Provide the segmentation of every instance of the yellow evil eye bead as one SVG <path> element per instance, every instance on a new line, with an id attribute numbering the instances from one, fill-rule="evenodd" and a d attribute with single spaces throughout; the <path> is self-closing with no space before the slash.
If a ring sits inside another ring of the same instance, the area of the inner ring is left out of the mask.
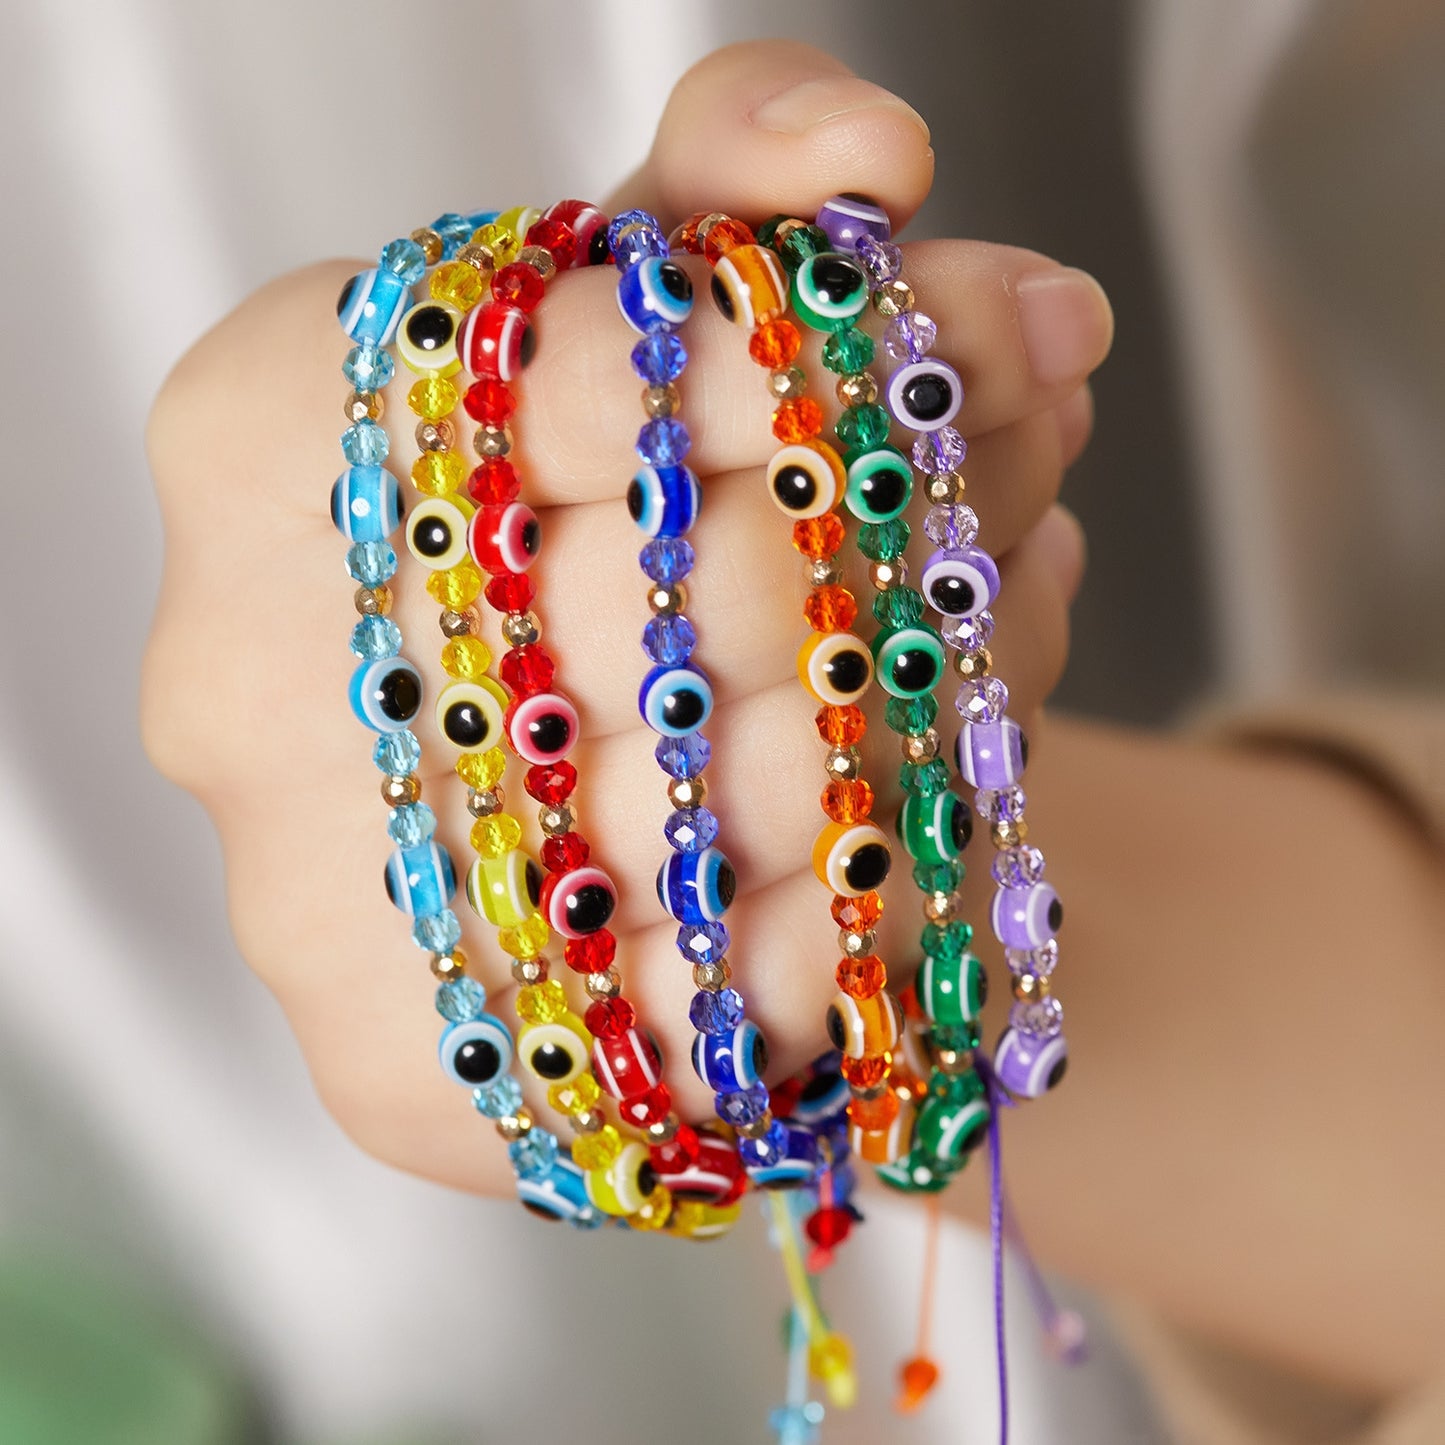
<path id="1" fill-rule="evenodd" d="M 891 864 L 891 852 L 886 835 L 873 823 L 842 824 L 832 822 L 820 832 L 813 848 L 812 861 L 816 876 L 836 894 L 857 897 L 879 888 L 888 875 Z"/>
<path id="2" fill-rule="evenodd" d="M 626 1217 L 636 1212 L 657 1187 L 657 1179 L 647 1147 L 633 1140 L 624 1145 L 609 1165 L 588 1171 L 586 1182 L 588 1196 L 597 1208 L 610 1215 Z"/>
<path id="3" fill-rule="evenodd" d="M 784 446 L 775 453 L 768 466 L 767 481 L 770 498 L 786 515 L 796 520 L 816 517 L 834 509 L 844 489 L 846 476 L 842 460 L 833 448 L 822 442 L 807 442 Z"/>
<path id="4" fill-rule="evenodd" d="M 797 667 L 800 679 L 811 695 L 824 705 L 843 706 L 855 703 L 866 693 L 874 674 L 872 654 L 862 640 L 850 633 L 813 633 L 799 650 Z"/>
<path id="5" fill-rule="evenodd" d="M 528 231 L 542 216 L 541 210 L 533 206 L 524 205 L 511 208 L 498 215 L 495 224 L 511 233 L 519 242 L 523 241 Z"/>
<path id="6" fill-rule="evenodd" d="M 499 744 L 505 736 L 504 715 L 508 700 L 505 691 L 489 678 L 483 677 L 475 680 L 453 682 L 442 691 L 436 703 L 436 724 L 442 735 L 455 746 L 469 752 L 487 750 Z"/>
<path id="7" fill-rule="evenodd" d="M 455 566 L 468 557 L 468 526 L 471 507 L 455 498 L 432 497 L 418 504 L 408 518 L 406 536 L 408 549 L 415 558 L 430 570 L 443 571 Z"/>
<path id="8" fill-rule="evenodd" d="M 543 877 L 541 867 L 521 850 L 515 850 L 499 858 L 478 858 L 468 871 L 466 883 L 467 898 L 474 911 L 498 927 L 516 927 L 536 913 Z"/>
<path id="9" fill-rule="evenodd" d="M 713 300 L 724 317 L 747 330 L 752 330 L 763 321 L 787 309 L 788 281 L 780 261 L 772 251 L 757 245 L 743 245 L 734 248 L 719 259 L 714 269 L 710 288 Z"/>
<path id="10" fill-rule="evenodd" d="M 885 990 L 866 998 L 859 999 L 842 992 L 837 993 L 826 1014 L 826 1029 L 833 1046 L 852 1059 L 876 1057 L 888 1053 L 897 1046 L 903 1027 L 902 1013 L 896 999 Z"/>
<path id="11" fill-rule="evenodd" d="M 680 1237 L 701 1241 L 720 1237 L 732 1229 L 740 1217 L 742 1208 L 741 1200 L 727 1205 L 716 1205 L 692 1201 L 676 1202 L 668 1226 L 670 1232 Z"/>
<path id="12" fill-rule="evenodd" d="M 398 353 L 406 366 L 416 374 L 449 376 L 461 368 L 455 339 L 463 314 L 451 306 L 433 301 L 414 307 L 406 315 L 398 330 L 395 345 Z"/>
<path id="13" fill-rule="evenodd" d="M 868 278 L 859 263 L 839 253 L 825 252 L 805 259 L 792 279 L 792 299 L 795 312 L 813 329 L 832 332 L 845 326 L 867 309 L 870 293 Z"/>
<path id="14" fill-rule="evenodd" d="M 581 1025 L 560 1020 L 523 1027 L 518 1033 L 517 1055 L 523 1067 L 535 1077 L 550 1085 L 569 1084 L 587 1069 L 590 1057 L 590 1041 Z"/>

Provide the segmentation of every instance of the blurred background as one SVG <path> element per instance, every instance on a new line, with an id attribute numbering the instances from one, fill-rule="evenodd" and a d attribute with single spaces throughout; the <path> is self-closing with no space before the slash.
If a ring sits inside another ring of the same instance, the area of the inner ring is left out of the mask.
<path id="1" fill-rule="evenodd" d="M 865 4 L 532 0 L 532 4 L 263 0 L 233 7 L 136 0 L 69 8 L 4 1 L 0 86 L 8 340 L 0 389 L 7 462 L 3 741 L 8 767 L 0 952 L 0 1442 L 337 1445 L 635 1438 L 656 1421 L 697 1442 L 759 1440 L 783 1381 L 774 1325 L 785 1299 L 758 1218 L 714 1250 L 670 1250 L 638 1239 L 582 1239 L 386 1170 L 350 1146 L 318 1105 L 282 1016 L 228 940 L 218 846 L 198 805 L 151 773 L 136 740 L 137 669 L 159 575 L 162 540 L 141 446 L 146 408 L 169 367 L 199 334 L 267 278 L 326 255 L 362 255 L 444 209 L 604 193 L 639 161 L 672 83 L 701 54 L 732 39 L 781 34 L 827 47 L 926 115 L 939 159 L 935 195 L 909 234 L 978 236 L 1037 248 L 1099 276 L 1116 306 L 1118 341 L 1096 383 L 1097 433 L 1064 492 L 1089 531 L 1091 556 L 1061 706 L 1127 722 L 1167 724 L 1204 702 L 1328 684 L 1339 672 L 1386 687 L 1445 683 L 1442 452 L 1445 30 L 1436 5 L 1256 0 Z M 891 1416 L 892 1371 L 911 1340 L 915 1271 L 891 1281 L 895 1244 L 922 1232 L 906 1208 L 883 1203 L 829 1293 L 874 1302 L 869 1318 L 840 1320 L 862 1349 L 864 1403 L 827 1423 L 825 1441 L 989 1441 L 995 1428 L 987 1241 L 950 1229 L 942 1243 L 939 1339 L 946 1381 L 920 1416 Z M 1091 1365 L 1069 1373 L 1042 1359 L 1022 1303 L 1012 1313 L 1016 1442 L 1156 1442 L 1167 1438 L 1101 1317 Z M 240 417 L 216 447 L 240 447 L 265 417 Z"/>

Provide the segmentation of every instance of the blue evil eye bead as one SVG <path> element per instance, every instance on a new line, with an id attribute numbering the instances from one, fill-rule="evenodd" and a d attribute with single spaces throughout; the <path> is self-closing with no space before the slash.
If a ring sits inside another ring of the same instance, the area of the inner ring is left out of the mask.
<path id="1" fill-rule="evenodd" d="M 783 446 L 773 454 L 767 469 L 767 483 L 769 496 L 784 514 L 796 521 L 816 517 L 833 510 L 844 488 L 846 475 L 842 460 L 834 449 L 823 442 L 811 441 Z"/>
<path id="2" fill-rule="evenodd" d="M 987 998 L 987 977 L 981 961 L 971 953 L 965 952 L 961 957 L 953 958 L 931 954 L 925 956 L 915 979 L 914 988 L 918 1002 L 932 1024 L 939 1027 L 956 1028 L 970 1024 L 978 1019 Z"/>
<path id="3" fill-rule="evenodd" d="M 909 460 L 894 448 L 884 446 L 866 450 L 851 456 L 847 468 L 847 478 L 844 500 L 849 511 L 863 523 L 879 524 L 893 520 L 903 513 L 912 497 L 913 475 Z"/>
<path id="4" fill-rule="evenodd" d="M 398 329 L 395 348 L 405 365 L 413 372 L 424 376 L 437 375 L 445 377 L 455 374 L 461 367 L 455 339 L 464 315 L 451 305 L 431 301 L 413 307 L 406 315 Z"/>
<path id="5" fill-rule="evenodd" d="M 605 871 L 593 866 L 586 866 L 558 874 L 549 874 L 543 882 L 539 904 L 544 917 L 551 928 L 565 938 L 580 938 L 590 936 L 605 927 L 616 908 L 617 898 L 615 886 Z"/>
<path id="6" fill-rule="evenodd" d="M 565 1155 L 560 1155 L 546 1172 L 517 1178 L 518 1201 L 534 1216 L 551 1221 L 563 1221 L 583 1227 L 597 1222 L 597 1213 L 588 1198 L 583 1171 Z"/>
<path id="7" fill-rule="evenodd" d="M 712 711 L 713 693 L 708 677 L 695 667 L 657 667 L 650 669 L 644 678 L 639 693 L 639 710 L 644 720 L 656 732 L 665 736 L 682 737 L 695 732 L 705 725 Z"/>
<path id="8" fill-rule="evenodd" d="M 701 489 L 696 475 L 686 466 L 674 465 L 656 466 L 648 464 L 642 467 L 634 476 L 629 486 L 626 499 L 629 515 L 648 537 L 677 537 L 690 530 L 698 516 L 701 500 Z"/>
<path id="9" fill-rule="evenodd" d="M 693 307 L 694 291 L 691 279 L 681 265 L 674 261 L 657 257 L 647 257 L 623 272 L 619 279 L 617 299 L 622 316 L 634 330 L 644 334 L 655 330 L 676 328 L 686 320 Z"/>
<path id="10" fill-rule="evenodd" d="M 478 858 L 471 865 L 466 876 L 466 895 L 472 910 L 497 927 L 517 927 L 538 911 L 543 878 L 541 867 L 522 851 L 515 849 L 495 858 Z"/>
<path id="11" fill-rule="evenodd" d="M 889 378 L 886 395 L 888 407 L 901 424 L 916 432 L 929 432 L 941 429 L 955 417 L 961 407 L 964 393 L 959 373 L 945 362 L 931 357 L 898 368 Z"/>
<path id="12" fill-rule="evenodd" d="M 385 866 L 385 885 L 388 897 L 398 909 L 413 917 L 424 917 L 441 912 L 455 892 L 456 880 L 452 861 L 446 849 L 433 841 L 416 846 L 394 850 Z"/>
<path id="13" fill-rule="evenodd" d="M 561 760 L 575 745 L 580 735 L 580 720 L 574 705 L 564 695 L 549 692 L 536 694 L 515 704 L 509 716 L 508 736 L 514 752 L 525 762 L 540 765 L 549 765 Z"/>
<path id="14" fill-rule="evenodd" d="M 885 210 L 867 196 L 849 192 L 829 198 L 817 214 L 816 224 L 827 236 L 831 245 L 840 252 L 852 252 L 865 235 L 880 243 L 890 241 L 891 223 Z"/>
<path id="15" fill-rule="evenodd" d="M 844 706 L 858 702 L 868 690 L 874 675 L 873 655 L 861 639 L 850 633 L 812 633 L 804 643 L 798 654 L 797 669 L 801 681 L 810 694 L 823 705 Z"/>
<path id="16" fill-rule="evenodd" d="M 764 321 L 787 310 L 788 281 L 780 261 L 773 251 L 755 244 L 736 246 L 720 258 L 714 268 L 710 288 L 714 303 L 725 318 L 747 331 L 753 330 Z"/>
<path id="17" fill-rule="evenodd" d="M 915 626 L 879 631 L 873 642 L 876 675 L 881 686 L 892 696 L 907 699 L 931 694 L 945 673 L 946 654 L 939 634 L 930 627 Z"/>
<path id="18" fill-rule="evenodd" d="M 432 571 L 450 570 L 468 557 L 468 530 L 470 509 L 457 498 L 433 497 L 424 500 L 413 509 L 407 521 L 406 540 L 408 549 L 417 560 Z"/>
<path id="19" fill-rule="evenodd" d="M 773 1145 L 765 1162 L 750 1163 L 749 1176 L 755 1186 L 764 1189 L 788 1189 L 807 1183 L 816 1174 L 819 1161 L 818 1141 L 813 1132 L 797 1125 L 775 1120 L 769 1135 Z"/>
<path id="20" fill-rule="evenodd" d="M 1005 947 L 1021 949 L 1039 948 L 1056 935 L 1063 922 L 1063 905 L 1055 889 L 1045 881 L 1023 888 L 1001 888 L 995 892 L 991 909 L 991 923 L 996 936 Z"/>
<path id="21" fill-rule="evenodd" d="M 834 1124 L 846 1118 L 846 1109 L 851 1097 L 851 1091 L 845 1078 L 836 1068 L 818 1070 L 805 1084 L 786 1118 L 815 1130 Z"/>
<path id="22" fill-rule="evenodd" d="M 437 728 L 445 739 L 463 751 L 482 751 L 498 745 L 504 736 L 504 710 L 506 695 L 503 689 L 489 678 L 483 677 L 472 681 L 456 681 L 448 685 L 438 697 L 435 710 Z"/>
<path id="23" fill-rule="evenodd" d="M 955 749 L 958 771 L 974 788 L 994 790 L 1009 786 L 1022 778 L 1027 762 L 1027 740 L 1016 722 L 1006 717 L 993 722 L 965 723 L 960 730 Z"/>
<path id="24" fill-rule="evenodd" d="M 900 1007 L 892 994 L 885 990 L 866 998 L 857 998 L 841 991 L 837 993 L 825 1016 L 825 1025 L 830 1042 L 848 1058 L 876 1057 L 896 1048 L 903 1031 L 903 1019 Z"/>
<path id="25" fill-rule="evenodd" d="M 708 847 L 696 853 L 674 853 L 662 864 L 657 876 L 657 893 L 663 908 L 679 922 L 689 924 L 719 922 L 733 902 L 736 890 L 736 875 L 730 862 L 718 847 Z"/>
<path id="26" fill-rule="evenodd" d="M 582 1026 L 563 1020 L 525 1025 L 519 1032 L 517 1040 L 517 1056 L 523 1068 L 547 1085 L 571 1082 L 587 1069 L 590 1061 L 591 1041 Z"/>
<path id="27" fill-rule="evenodd" d="M 891 852 L 886 835 L 876 825 L 869 823 L 829 823 L 819 834 L 813 847 L 812 860 L 815 876 L 836 894 L 857 898 L 879 887 L 887 877 L 891 866 Z"/>
<path id="28" fill-rule="evenodd" d="M 965 1078 L 952 1080 L 953 1086 L 945 1096 L 927 1098 L 919 1108 L 914 1133 L 914 1142 L 917 1150 L 945 1166 L 956 1169 L 966 1162 L 967 1155 L 980 1146 L 987 1136 L 990 1113 L 983 1085 L 976 1074 L 971 1073 Z"/>
<path id="29" fill-rule="evenodd" d="M 353 675 L 348 693 L 354 715 L 368 727 L 383 733 L 400 731 L 408 727 L 420 712 L 423 696 L 422 678 L 417 668 L 399 655 L 362 664 Z"/>
<path id="30" fill-rule="evenodd" d="M 351 466 L 337 479 L 331 494 L 331 514 L 334 525 L 343 536 L 354 543 L 380 543 L 391 535 L 401 523 L 403 512 L 400 484 L 392 474 L 380 466 Z"/>
<path id="31" fill-rule="evenodd" d="M 694 1040 L 692 1059 L 694 1068 L 700 1080 L 716 1091 L 727 1092 L 739 1089 L 750 1089 L 760 1084 L 768 1062 L 766 1042 L 762 1033 L 754 1022 L 743 1020 L 729 1034 L 698 1034 Z"/>
<path id="32" fill-rule="evenodd" d="M 972 836 L 972 817 L 970 809 L 956 793 L 947 790 L 933 795 L 910 795 L 905 801 L 897 819 L 896 830 L 899 839 L 916 862 L 931 865 L 951 862 L 962 854 Z"/>
<path id="33" fill-rule="evenodd" d="M 970 545 L 959 549 L 943 549 L 934 552 L 925 563 L 920 578 L 920 590 L 928 604 L 942 614 L 955 617 L 972 617 L 991 605 L 1000 591 L 1000 578 L 996 564 L 989 554 L 977 546 Z"/>
<path id="34" fill-rule="evenodd" d="M 343 330 L 350 338 L 359 343 L 380 346 L 389 344 L 395 336 L 401 319 L 410 308 L 413 300 L 409 287 L 399 277 L 386 271 L 371 269 L 352 277 L 343 287 L 337 302 L 337 314 Z"/>
<path id="35" fill-rule="evenodd" d="M 1056 1086 L 1063 1078 L 1067 1068 L 1068 1050 L 1063 1033 L 1043 1037 L 1008 1028 L 1001 1037 L 994 1054 L 994 1069 L 999 1080 L 1011 1095 L 1030 1098 L 1040 1097 Z"/>
<path id="36" fill-rule="evenodd" d="M 510 1068 L 513 1055 L 512 1039 L 506 1025 L 494 1015 L 484 1014 L 477 1019 L 453 1025 L 444 1032 L 440 1041 L 439 1056 L 444 1071 L 457 1083 L 471 1089 L 484 1089 L 505 1075 Z"/>
<path id="37" fill-rule="evenodd" d="M 847 326 L 865 310 L 869 302 L 870 288 L 866 273 L 855 260 L 836 252 L 823 252 L 804 261 L 793 276 L 791 291 L 794 310 L 805 323 L 818 331 L 834 331 Z"/>
<path id="38" fill-rule="evenodd" d="M 658 1181 L 646 1146 L 636 1141 L 625 1143 L 610 1165 L 588 1171 L 585 1177 L 588 1198 L 596 1208 L 609 1215 L 623 1217 L 635 1214 L 656 1189 Z"/>

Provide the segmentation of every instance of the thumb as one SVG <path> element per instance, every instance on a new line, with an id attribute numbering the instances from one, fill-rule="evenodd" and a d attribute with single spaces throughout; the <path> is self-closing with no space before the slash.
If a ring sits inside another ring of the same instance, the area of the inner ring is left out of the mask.
<path id="1" fill-rule="evenodd" d="M 934 161 L 926 123 L 908 104 L 882 88 L 855 76 L 839 60 L 802 43 L 768 40 L 744 42 L 711 53 L 686 73 L 669 96 L 647 163 L 610 199 L 609 210 L 638 206 L 657 213 L 666 230 L 697 210 L 719 210 L 755 223 L 782 209 L 810 217 L 828 197 L 844 190 L 864 193 L 883 204 L 899 229 L 927 197 Z"/>

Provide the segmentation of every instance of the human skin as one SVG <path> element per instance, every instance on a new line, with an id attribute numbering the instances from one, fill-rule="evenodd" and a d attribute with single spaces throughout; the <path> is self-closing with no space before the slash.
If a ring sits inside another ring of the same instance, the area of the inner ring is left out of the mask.
<path id="1" fill-rule="evenodd" d="M 1067 1008 L 1072 1070 L 1057 1093 L 1006 1118 L 1010 1183 L 1043 1261 L 1271 1358 L 1378 1395 L 1407 1385 L 1435 1365 L 1445 1324 L 1445 1254 L 1436 1220 L 1445 1156 L 1428 1104 L 1445 1081 L 1427 1010 L 1403 1002 L 1436 996 L 1430 949 L 1441 925 L 1440 869 L 1390 802 L 1347 774 L 1310 761 L 1038 716 L 1067 656 L 1067 609 L 1083 570 L 1082 534 L 1055 497 L 1092 423 L 1086 376 L 1106 355 L 1113 323 L 1092 280 L 1027 250 L 948 240 L 908 246 L 906 273 L 965 381 L 968 494 L 1005 576 L 993 656 L 1031 736 L 1030 821 L 1069 909 L 1058 986 Z M 324 499 L 338 465 L 341 338 L 333 300 L 356 261 L 326 262 L 273 282 L 226 318 L 181 360 L 154 406 L 148 441 L 167 534 L 166 568 L 143 677 L 142 734 L 156 766 L 204 802 L 223 840 L 232 926 L 242 953 L 284 1006 L 325 1104 L 359 1145 L 391 1164 L 477 1193 L 511 1192 L 504 1150 L 437 1068 L 429 974 L 378 882 L 387 844 L 375 770 L 345 703 L 349 591 Z M 740 879 L 730 959 L 781 1076 L 815 1052 L 836 960 L 826 894 L 807 866 L 822 779 L 809 703 L 793 677 L 804 582 L 783 521 L 762 498 L 761 471 L 772 448 L 764 389 L 740 337 L 703 300 L 693 315 L 682 401 L 706 495 L 689 606 L 718 698 L 709 796 Z M 680 1110 L 704 1117 L 711 1100 L 687 1068 L 689 979 L 651 897 L 666 797 L 635 702 L 644 601 L 624 495 L 640 411 L 610 274 L 572 272 L 553 281 L 539 319 L 540 349 L 522 384 L 516 451 L 546 539 L 536 570 L 543 635 L 583 716 L 579 821 L 622 894 L 615 925 L 626 989 L 664 1045 Z M 719 51 L 679 82 L 648 161 L 615 199 L 655 209 L 667 225 L 696 209 L 807 214 L 841 188 L 877 195 L 901 226 L 926 196 L 933 169 L 926 128 L 904 104 L 807 47 L 766 42 Z M 435 696 L 441 637 L 418 571 L 404 555 L 394 615 Z M 421 772 L 452 856 L 466 858 L 464 791 L 434 747 Z M 880 952 L 907 961 L 919 914 L 904 868 L 890 882 Z M 507 967 L 478 926 L 466 943 L 481 979 L 505 1000 Z M 877 728 L 867 770 L 890 814 L 897 747 Z M 984 1170 L 973 1168 L 945 1198 L 970 1220 L 984 1217 Z M 1353 943 L 1368 912 L 1371 959 L 1389 959 L 1391 990 L 1368 986 Z M 396 456 L 410 454 L 402 379 L 386 397 Z M 985 916 L 988 870 L 976 863 L 965 891 L 971 918 Z M 244 451 L 215 446 L 237 416 L 253 423 Z"/>

